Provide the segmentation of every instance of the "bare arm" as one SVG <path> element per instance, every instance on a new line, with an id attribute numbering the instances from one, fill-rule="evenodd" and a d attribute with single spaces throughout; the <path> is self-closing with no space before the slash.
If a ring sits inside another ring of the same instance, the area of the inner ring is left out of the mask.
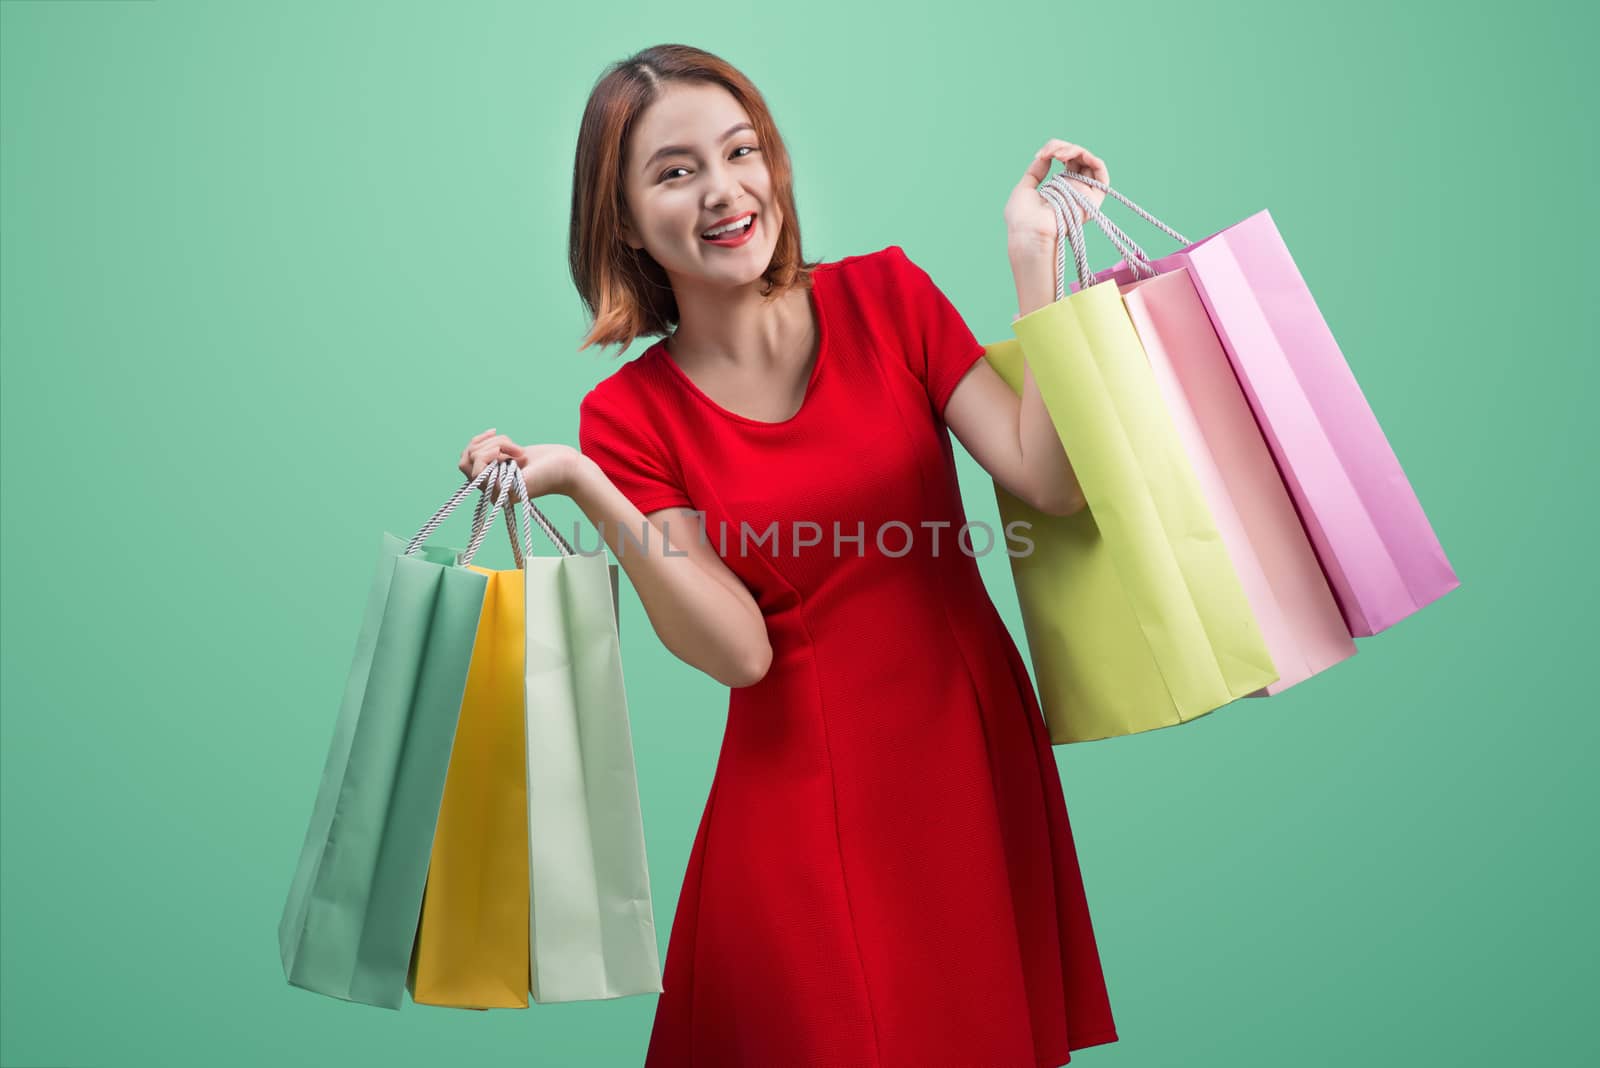
<path id="1" fill-rule="evenodd" d="M 986 360 L 979 360 L 957 385 L 945 405 L 944 420 L 971 455 L 1002 487 L 1047 515 L 1070 515 L 1085 505 L 1080 486 L 1052 422 L 1032 370 L 1024 358 L 1023 392 L 1020 399 Z M 1046 256 L 1014 251 L 1011 258 L 1018 294 L 1019 318 L 1052 302 L 1054 290 L 1054 261 Z"/>
<path id="2" fill-rule="evenodd" d="M 1070 515 L 1085 506 L 1081 487 L 1053 425 L 1029 363 L 1025 357 L 1021 397 L 982 359 L 961 379 L 946 404 L 945 421 L 967 449 L 1001 486 L 1048 515 Z M 1038 188 L 1057 159 L 1071 172 L 1091 176 L 1102 185 L 1110 184 L 1105 163 L 1082 146 L 1052 138 L 1041 147 L 1011 192 L 1005 207 L 1007 249 L 1016 286 L 1020 319 L 1052 303 L 1056 289 L 1055 250 L 1059 239 L 1054 211 L 1039 195 Z M 1095 206 L 1102 202 L 1105 193 L 1085 188 L 1084 195 Z"/>
<path id="3" fill-rule="evenodd" d="M 588 456 L 575 454 L 566 492 L 598 530 L 637 591 L 655 632 L 674 655 L 731 688 L 753 685 L 764 677 L 773 657 L 764 618 L 750 591 L 719 557 L 702 532 L 698 513 L 688 508 L 666 508 L 643 514 Z"/>

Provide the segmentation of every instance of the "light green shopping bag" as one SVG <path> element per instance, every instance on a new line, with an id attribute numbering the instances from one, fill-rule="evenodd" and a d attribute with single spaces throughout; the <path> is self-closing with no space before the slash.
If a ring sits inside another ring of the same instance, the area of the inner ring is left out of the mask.
<path id="1" fill-rule="evenodd" d="M 1058 244 L 1057 300 L 1013 322 L 1014 339 L 986 346 L 986 359 L 1020 397 L 1025 358 L 1082 488 L 1087 507 L 1066 518 L 1042 514 L 995 485 L 1002 522 L 1027 521 L 1033 549 L 1010 559 L 1045 719 L 1054 744 L 1120 736 L 1192 720 L 1279 678 L 1115 282 L 1095 284 L 1088 267 L 1080 224 L 1064 197 L 1048 182 L 1039 191 L 1053 204 L 1063 244 Z M 1071 245 L 1083 288 L 1067 296 L 1065 246 Z"/>
<path id="2" fill-rule="evenodd" d="M 465 483 L 409 542 L 385 532 L 351 669 L 303 846 L 279 925 L 280 954 L 286 978 L 293 985 L 346 1000 L 399 1010 L 402 1005 L 447 769 L 487 583 L 486 576 L 467 567 L 489 524 L 476 528 L 466 553 L 424 541 L 471 489 L 485 485 L 493 469 L 487 466 L 475 481 Z"/>
<path id="3" fill-rule="evenodd" d="M 525 726 L 528 814 L 530 991 L 538 1003 L 595 1000 L 662 992 L 663 988 L 619 639 L 617 566 L 602 551 L 578 554 L 534 511 L 534 515 L 561 554 L 537 557 L 529 551 L 522 560 L 525 582 Z M 508 464 L 518 500 L 527 498 L 520 470 Z"/>

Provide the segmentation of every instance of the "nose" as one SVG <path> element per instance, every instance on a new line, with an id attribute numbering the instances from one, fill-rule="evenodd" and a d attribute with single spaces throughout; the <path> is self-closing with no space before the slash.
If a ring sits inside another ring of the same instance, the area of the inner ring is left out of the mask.
<path id="1" fill-rule="evenodd" d="M 742 195 L 742 186 L 732 168 L 724 162 L 718 162 L 706 172 L 707 177 L 705 206 L 709 210 L 721 210 L 738 202 Z"/>

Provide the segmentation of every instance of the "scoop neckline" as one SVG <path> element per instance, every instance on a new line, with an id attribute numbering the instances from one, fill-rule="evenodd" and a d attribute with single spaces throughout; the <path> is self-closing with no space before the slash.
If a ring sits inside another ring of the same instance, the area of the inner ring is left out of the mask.
<path id="1" fill-rule="evenodd" d="M 780 421 L 759 420 L 727 409 L 702 390 L 677 363 L 667 350 L 665 337 L 654 346 L 660 358 L 683 385 L 706 405 L 723 416 L 737 422 L 758 427 L 779 428 L 791 425 L 803 415 L 811 404 L 829 347 L 829 334 L 817 289 L 817 283 L 824 270 L 814 268 L 808 289 L 808 300 L 816 322 L 818 335 L 816 356 L 798 409 L 789 417 Z"/>

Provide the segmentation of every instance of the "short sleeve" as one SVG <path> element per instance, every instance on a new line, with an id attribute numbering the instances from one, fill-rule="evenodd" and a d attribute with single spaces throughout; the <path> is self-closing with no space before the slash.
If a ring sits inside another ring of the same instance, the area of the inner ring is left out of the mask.
<path id="1" fill-rule="evenodd" d="M 592 390 L 580 401 L 578 438 L 580 452 L 594 461 L 624 495 L 644 514 L 670 507 L 694 508 L 672 465 L 667 462 L 638 420 L 629 419 L 613 402 L 603 399 L 596 390 Z"/>
<path id="2" fill-rule="evenodd" d="M 905 316 L 909 350 L 907 354 L 914 371 L 923 382 L 935 411 L 942 416 L 950 395 L 964 376 L 984 355 L 985 348 L 950 301 L 923 269 L 912 261 L 898 245 L 887 248 L 894 286 L 902 300 L 901 314 Z"/>

